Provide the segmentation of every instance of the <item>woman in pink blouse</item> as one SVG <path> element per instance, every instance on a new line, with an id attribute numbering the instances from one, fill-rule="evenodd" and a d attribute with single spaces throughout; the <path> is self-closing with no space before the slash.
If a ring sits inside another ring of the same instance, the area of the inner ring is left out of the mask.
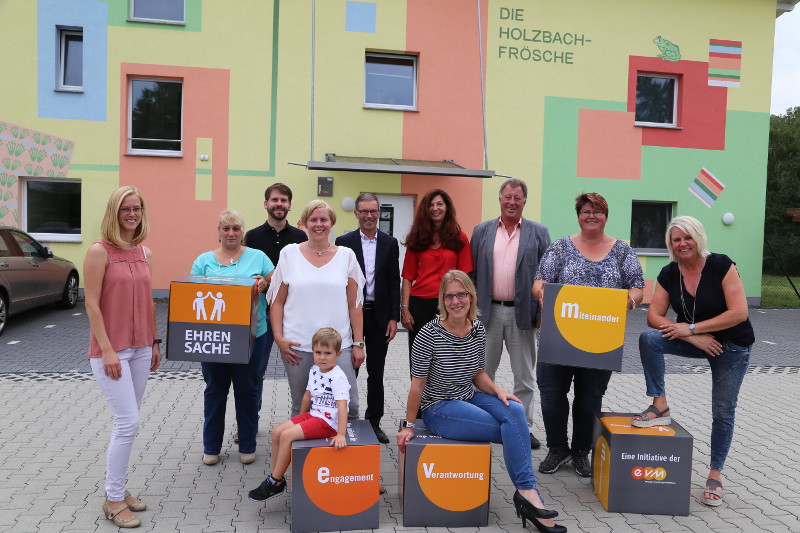
<path id="1" fill-rule="evenodd" d="M 84 265 L 85 303 L 91 329 L 89 356 L 93 374 L 112 411 L 114 423 L 107 454 L 106 499 L 102 507 L 104 515 L 118 527 L 129 528 L 140 526 L 141 520 L 131 511 L 144 511 L 147 505 L 126 491 L 126 475 L 133 442 L 139 427 L 139 410 L 149 374 L 159 367 L 161 360 L 160 343 L 155 322 L 155 312 L 151 289 L 152 253 L 141 244 L 149 231 L 144 199 L 140 191 L 133 186 L 122 186 L 111 194 L 101 226 L 102 240 L 93 243 L 88 250 Z"/>

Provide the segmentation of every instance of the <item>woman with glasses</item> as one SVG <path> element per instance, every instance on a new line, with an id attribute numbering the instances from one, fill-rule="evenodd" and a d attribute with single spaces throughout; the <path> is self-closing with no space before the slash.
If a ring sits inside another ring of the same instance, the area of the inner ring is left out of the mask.
<path id="1" fill-rule="evenodd" d="M 552 283 L 622 289 L 628 289 L 628 310 L 633 309 L 642 302 L 644 284 L 641 266 L 633 250 L 627 243 L 608 235 L 604 231 L 608 217 L 608 203 L 599 193 L 583 193 L 574 200 L 580 231 L 576 234 L 562 238 L 552 243 L 540 260 L 533 288 L 533 296 L 541 301 L 545 283 Z M 578 476 L 591 477 L 589 454 L 592 447 L 592 434 L 595 414 L 600 412 L 604 396 L 612 371 L 551 364 L 539 361 L 537 365 L 537 381 L 541 397 L 540 401 L 547 440 L 548 454 L 539 467 L 541 473 L 553 473 L 562 465 L 573 461 Z M 571 446 L 568 437 L 569 401 L 567 395 L 574 381 L 574 399 L 572 405 L 573 428 Z"/>
<path id="2" fill-rule="evenodd" d="M 418 330 L 437 315 L 438 306 L 437 292 L 444 274 L 452 269 L 456 269 L 469 273 L 473 270 L 472 257 L 469 242 L 456 219 L 455 207 L 449 195 L 441 189 L 435 189 L 426 193 L 418 204 L 412 225 L 404 244 L 407 248 L 402 271 L 401 323 L 408 331 L 409 354 Z"/>
<path id="3" fill-rule="evenodd" d="M 206 386 L 204 393 L 204 417 L 203 434 L 204 452 L 202 458 L 203 464 L 212 465 L 218 463 L 224 435 L 227 398 L 232 383 L 233 386 L 238 433 L 238 445 L 241 463 L 248 464 L 255 462 L 256 439 L 263 386 L 263 377 L 268 361 L 269 354 L 265 350 L 267 335 L 266 300 L 263 294 L 267 289 L 274 266 L 264 251 L 242 245 L 245 224 L 242 215 L 236 211 L 226 210 L 219 215 L 218 228 L 220 247 L 202 254 L 196 259 L 191 269 L 191 274 L 220 277 L 241 277 L 252 278 L 258 289 L 258 323 L 255 340 L 252 344 L 249 364 L 202 362 L 201 367 Z"/>
<path id="4" fill-rule="evenodd" d="M 132 513 L 143 511 L 148 506 L 125 490 L 129 459 L 140 421 L 139 411 L 150 372 L 157 370 L 161 361 L 160 343 L 155 322 L 155 311 L 151 289 L 152 252 L 142 245 L 149 231 L 144 199 L 137 187 L 123 186 L 114 191 L 109 199 L 101 225 L 101 240 L 90 245 L 84 264 L 85 305 L 91 329 L 89 355 L 92 372 L 112 412 L 114 424 L 107 453 L 107 465 L 105 485 L 106 499 L 102 507 L 104 515 L 118 527 L 131 528 L 141 526 L 141 520 Z"/>
<path id="5" fill-rule="evenodd" d="M 545 509 L 538 490 L 530 452 L 530 443 L 525 411 L 519 399 L 496 385 L 484 370 L 486 337 L 484 325 L 477 319 L 477 302 L 475 286 L 466 273 L 452 269 L 443 276 L 438 295 L 440 315 L 421 327 L 412 349 L 411 373 L 412 379 L 407 401 L 406 420 L 397 436 L 398 444 L 402 452 L 413 437 L 419 409 L 426 429 L 436 435 L 454 440 L 487 441 L 502 444 L 506 468 L 516 489 L 513 499 L 516 510 L 524 525 L 528 519 L 541 531 L 555 533 L 566 532 L 566 527 L 555 525 L 552 519 L 559 513 Z"/>

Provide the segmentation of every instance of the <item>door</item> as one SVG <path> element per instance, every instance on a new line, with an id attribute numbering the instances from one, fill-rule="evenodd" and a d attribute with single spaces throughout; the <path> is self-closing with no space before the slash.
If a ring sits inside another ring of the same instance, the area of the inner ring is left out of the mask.
<path id="1" fill-rule="evenodd" d="M 33 298 L 32 276 L 30 270 L 29 258 L 25 257 L 9 231 L 0 230 L 0 279 L 8 289 L 9 305 L 9 311 L 15 313 L 22 311 L 32 306 Z"/>
<path id="2" fill-rule="evenodd" d="M 400 195 L 378 194 L 381 203 L 382 217 L 380 223 L 380 229 L 397 238 L 400 244 L 400 256 L 399 260 L 401 273 L 406 249 L 403 244 L 412 224 L 416 199 L 416 195 Z M 383 213 L 390 213 L 385 219 Z"/>

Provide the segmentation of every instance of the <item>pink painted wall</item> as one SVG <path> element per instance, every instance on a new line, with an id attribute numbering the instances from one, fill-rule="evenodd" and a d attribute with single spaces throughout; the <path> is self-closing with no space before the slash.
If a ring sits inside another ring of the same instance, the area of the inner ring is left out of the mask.
<path id="1" fill-rule="evenodd" d="M 141 188 L 146 198 L 148 215 L 151 225 L 151 233 L 145 244 L 153 250 L 154 258 L 153 289 L 166 289 L 171 280 L 188 273 L 195 258 L 201 253 L 218 246 L 217 223 L 219 213 L 227 207 L 227 179 L 229 132 L 229 91 L 230 79 L 229 70 L 156 65 L 122 63 L 120 75 L 120 184 L 131 184 Z M 133 77 L 159 77 L 183 80 L 183 156 L 178 158 L 127 155 L 128 99 L 128 80 Z M 197 162 L 196 141 L 198 137 L 214 139 L 211 157 L 212 177 L 212 199 L 208 201 L 194 199 Z"/>

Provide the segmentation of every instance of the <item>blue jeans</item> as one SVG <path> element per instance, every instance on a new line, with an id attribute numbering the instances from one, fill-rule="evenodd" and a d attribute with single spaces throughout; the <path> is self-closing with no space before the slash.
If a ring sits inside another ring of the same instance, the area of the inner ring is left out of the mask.
<path id="1" fill-rule="evenodd" d="M 537 384 L 540 391 L 540 402 L 546 434 L 547 448 L 569 449 L 573 452 L 585 452 L 591 450 L 595 415 L 601 411 L 603 398 L 612 373 L 611 371 L 558 365 L 539 362 L 537 366 Z M 567 395 L 574 380 L 574 399 L 572 405 L 573 431 L 571 448 L 568 437 L 568 423 L 570 407 Z"/>
<path id="2" fill-rule="evenodd" d="M 739 390 L 748 368 L 752 346 L 744 347 L 728 341 L 723 342 L 723 352 L 716 356 L 711 356 L 685 341 L 664 339 L 660 332 L 654 329 L 649 329 L 641 333 L 639 340 L 640 355 L 644 371 L 647 397 L 666 397 L 664 378 L 665 371 L 664 354 L 667 353 L 685 357 L 704 358 L 708 361 L 712 374 L 712 415 L 711 456 L 710 469 L 722 470 L 733 438 L 735 415 Z"/>
<path id="3" fill-rule="evenodd" d="M 513 484 L 519 490 L 538 489 L 531 459 L 530 440 L 524 406 L 511 400 L 508 407 L 495 396 L 476 391 L 470 400 L 451 400 L 439 401 L 423 411 L 422 416 L 426 428 L 436 435 L 455 440 L 478 441 L 487 441 L 503 444 L 505 464 Z"/>
<path id="4" fill-rule="evenodd" d="M 263 373 L 259 373 L 261 368 L 266 368 L 266 358 L 264 346 L 267 333 L 254 340 L 249 364 L 211 363 L 200 363 L 206 387 L 204 393 L 204 414 L 203 437 L 205 454 L 216 455 L 220 453 L 224 435 L 227 398 L 231 384 L 233 383 L 236 414 L 239 436 L 239 453 L 255 453 L 261 395 L 263 388 Z"/>

